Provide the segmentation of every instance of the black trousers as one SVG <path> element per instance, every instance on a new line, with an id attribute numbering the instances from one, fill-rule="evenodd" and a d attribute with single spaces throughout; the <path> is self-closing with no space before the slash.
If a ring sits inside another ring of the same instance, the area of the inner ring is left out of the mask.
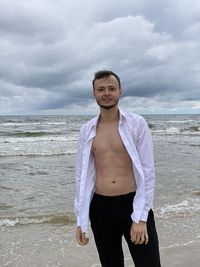
<path id="1" fill-rule="evenodd" d="M 102 267 L 124 267 L 124 257 L 122 247 L 122 237 L 123 235 L 128 245 L 131 256 L 136 267 L 161 267 L 160 260 L 158 240 L 155 224 L 153 211 L 150 209 L 147 222 L 147 227 L 149 238 L 148 244 L 136 245 L 130 241 L 130 231 L 132 223 L 131 216 L 133 209 L 132 204 L 135 193 L 130 193 L 125 195 L 115 196 L 103 196 L 95 193 L 91 202 L 90 209 L 90 222 L 99 256 Z"/>

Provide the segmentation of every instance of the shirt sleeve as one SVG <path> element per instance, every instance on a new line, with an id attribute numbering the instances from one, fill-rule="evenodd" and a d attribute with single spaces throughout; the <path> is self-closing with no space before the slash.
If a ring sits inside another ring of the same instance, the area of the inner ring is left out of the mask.
<path id="1" fill-rule="evenodd" d="M 80 185 L 82 169 L 82 158 L 83 146 L 84 142 L 82 137 L 81 135 L 81 131 L 80 131 L 78 143 L 78 147 L 77 154 L 76 163 L 75 180 L 75 195 L 74 206 L 74 210 L 77 220 L 77 226 L 80 226 Z"/>
<path id="2" fill-rule="evenodd" d="M 151 133 L 149 128 L 148 125 L 143 117 L 141 117 L 141 121 L 139 126 L 138 129 L 137 148 L 138 154 L 139 155 L 143 170 L 144 173 L 145 185 L 144 191 L 145 195 L 145 203 L 141 216 L 140 220 L 146 222 L 148 216 L 149 210 L 153 208 L 154 191 L 155 185 L 155 170 L 154 166 L 153 149 L 153 145 Z"/>

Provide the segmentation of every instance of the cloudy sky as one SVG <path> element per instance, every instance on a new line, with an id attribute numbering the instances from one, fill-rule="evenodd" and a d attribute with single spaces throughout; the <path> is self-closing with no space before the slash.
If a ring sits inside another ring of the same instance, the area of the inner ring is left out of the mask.
<path id="1" fill-rule="evenodd" d="M 194 0 L 123 0 L 72 0 L 0 0 L 0 115 L 23 114 L 94 114 L 99 111 L 93 98 L 91 82 L 94 72 L 101 69 L 110 69 L 116 72 L 121 78 L 123 90 L 120 105 L 124 109 L 138 113 L 200 113 L 200 0 Z"/>

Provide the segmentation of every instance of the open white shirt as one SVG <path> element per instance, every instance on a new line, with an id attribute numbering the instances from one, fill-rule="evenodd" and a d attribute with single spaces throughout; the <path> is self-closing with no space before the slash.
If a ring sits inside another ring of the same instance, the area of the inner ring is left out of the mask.
<path id="1" fill-rule="evenodd" d="M 119 109 L 120 118 L 119 121 L 118 130 L 123 143 L 131 159 L 137 187 L 136 194 L 133 201 L 133 212 L 131 215 L 132 220 L 137 223 L 140 221 L 147 221 L 148 214 L 149 210 L 153 208 L 154 189 L 155 179 L 152 138 L 150 130 L 145 120 L 142 116 L 132 113 L 123 111 Z M 95 188 L 95 181 L 96 177 L 95 170 L 94 157 L 91 149 L 93 140 L 96 134 L 96 129 L 99 117 L 100 116 L 96 116 L 81 127 L 79 138 L 78 147 L 76 167 L 76 182 L 74 208 L 75 214 L 77 218 L 77 226 L 81 226 L 82 232 L 87 232 L 89 223 L 89 210 L 90 204 Z"/>

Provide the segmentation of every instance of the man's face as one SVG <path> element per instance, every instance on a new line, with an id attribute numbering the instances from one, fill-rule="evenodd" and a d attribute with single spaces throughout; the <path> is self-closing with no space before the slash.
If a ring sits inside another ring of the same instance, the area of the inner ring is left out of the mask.
<path id="1" fill-rule="evenodd" d="M 96 80 L 95 80 L 93 93 L 97 103 L 99 106 L 105 109 L 109 109 L 117 105 L 121 94 L 121 88 L 120 90 L 118 81 L 115 76 L 111 75 L 111 76 L 104 78 Z"/>

